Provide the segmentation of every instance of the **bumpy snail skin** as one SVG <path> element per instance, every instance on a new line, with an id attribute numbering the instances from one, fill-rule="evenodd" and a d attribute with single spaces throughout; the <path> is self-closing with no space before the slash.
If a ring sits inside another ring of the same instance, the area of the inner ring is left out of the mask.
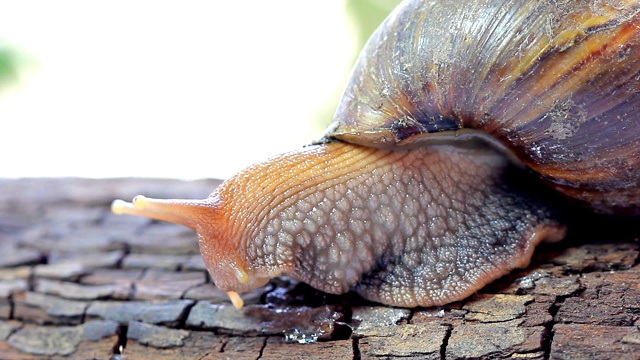
<path id="1" fill-rule="evenodd" d="M 500 153 L 475 141 L 455 141 L 450 145 L 435 145 L 393 150 L 371 148 L 337 142 L 308 147 L 300 151 L 284 154 L 248 168 L 225 182 L 205 200 L 195 201 L 143 199 L 143 205 L 134 206 L 115 202 L 115 210 L 181 223 L 197 230 L 204 260 L 216 285 L 227 291 L 245 291 L 283 273 L 326 292 L 339 294 L 354 289 L 367 299 L 396 306 L 426 306 L 451 302 L 465 297 L 514 268 L 526 266 L 536 245 L 544 239 L 558 240 L 564 235 L 564 228 L 554 221 L 543 197 L 532 183 Z"/>

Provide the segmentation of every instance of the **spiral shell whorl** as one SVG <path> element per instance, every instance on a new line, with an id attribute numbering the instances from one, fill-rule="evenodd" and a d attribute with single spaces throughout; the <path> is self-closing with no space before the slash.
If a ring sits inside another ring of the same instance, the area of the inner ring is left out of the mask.
<path id="1" fill-rule="evenodd" d="M 485 0 L 472 2 L 447 2 L 443 4 L 424 1 L 408 1 L 401 5 L 372 38 L 364 49 L 327 135 L 366 145 L 381 146 L 414 141 L 428 133 L 473 128 L 494 136 L 559 191 L 585 202 L 600 212 L 640 212 L 640 64 L 640 6 L 637 1 L 587 1 L 573 2 L 504 0 L 500 1 Z"/>

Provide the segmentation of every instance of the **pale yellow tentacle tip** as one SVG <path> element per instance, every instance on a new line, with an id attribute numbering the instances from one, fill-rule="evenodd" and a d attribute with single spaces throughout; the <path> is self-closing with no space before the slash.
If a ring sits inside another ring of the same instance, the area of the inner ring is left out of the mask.
<path id="1" fill-rule="evenodd" d="M 241 268 L 237 267 L 235 268 L 237 280 L 242 284 L 243 284 L 247 283 L 249 280 L 249 276 L 245 270 Z"/>
<path id="2" fill-rule="evenodd" d="M 231 265 L 236 274 L 238 281 L 243 284 L 248 282 L 249 276 L 246 271 L 235 262 L 234 261 Z M 244 303 L 238 293 L 234 291 L 229 291 L 227 293 L 233 305 L 238 309 L 242 308 Z"/>
<path id="3" fill-rule="evenodd" d="M 238 293 L 234 291 L 231 291 L 227 292 L 227 296 L 228 295 L 230 300 L 236 309 L 239 309 L 243 307 L 244 303 L 242 299 Z"/>
<path id="4" fill-rule="evenodd" d="M 134 198 L 132 202 L 128 202 L 120 199 L 114 200 L 111 205 L 111 211 L 115 214 L 120 215 L 125 214 L 140 215 L 144 215 L 139 211 L 146 208 L 149 203 L 149 199 L 141 195 L 139 195 Z"/>
<path id="5" fill-rule="evenodd" d="M 240 261 L 230 259 L 229 261 L 229 265 L 235 274 L 237 279 L 241 284 L 246 284 L 249 280 L 249 276 L 244 266 L 240 264 Z"/>
<path id="6" fill-rule="evenodd" d="M 119 215 L 121 215 L 125 213 L 127 209 L 132 209 L 134 208 L 133 204 L 120 199 L 117 199 L 112 202 L 111 206 L 111 210 L 114 214 Z"/>
<path id="7" fill-rule="evenodd" d="M 136 196 L 135 196 L 132 202 L 134 207 L 137 209 L 141 210 L 145 208 L 149 203 L 149 202 L 148 198 L 142 195 L 138 195 Z"/>

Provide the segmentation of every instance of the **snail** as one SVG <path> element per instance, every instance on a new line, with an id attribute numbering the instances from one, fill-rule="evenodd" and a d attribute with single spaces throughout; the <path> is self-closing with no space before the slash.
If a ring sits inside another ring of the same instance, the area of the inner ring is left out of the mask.
<path id="1" fill-rule="evenodd" d="M 636 0 L 539 1 L 523 0 L 430 1 L 406 0 L 396 8 L 370 38 L 357 61 L 332 123 L 318 142 L 248 167 L 219 186 L 205 200 L 162 200 L 137 196 L 131 204 L 117 199 L 112 206 L 113 211 L 178 223 L 196 230 L 204 262 L 216 286 L 227 292 L 236 307 L 243 306 L 239 293 L 264 285 L 271 279 L 283 274 L 330 294 L 353 291 L 374 302 L 403 307 L 442 305 L 466 298 L 479 289 L 516 268 L 528 267 L 534 248 L 543 241 L 560 241 L 567 229 L 558 214 L 556 194 L 600 214 L 640 215 L 640 5 Z"/>

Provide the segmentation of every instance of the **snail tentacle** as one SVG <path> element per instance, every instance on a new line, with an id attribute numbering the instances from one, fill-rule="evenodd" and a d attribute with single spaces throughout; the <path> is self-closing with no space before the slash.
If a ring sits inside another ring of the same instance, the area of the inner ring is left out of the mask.
<path id="1" fill-rule="evenodd" d="M 119 214 L 125 214 L 141 216 L 163 221 L 172 222 L 197 230 L 198 224 L 209 217 L 215 212 L 214 202 L 210 199 L 200 200 L 160 199 L 149 198 L 138 194 L 131 203 L 118 199 L 113 201 L 111 205 L 112 212 Z"/>

